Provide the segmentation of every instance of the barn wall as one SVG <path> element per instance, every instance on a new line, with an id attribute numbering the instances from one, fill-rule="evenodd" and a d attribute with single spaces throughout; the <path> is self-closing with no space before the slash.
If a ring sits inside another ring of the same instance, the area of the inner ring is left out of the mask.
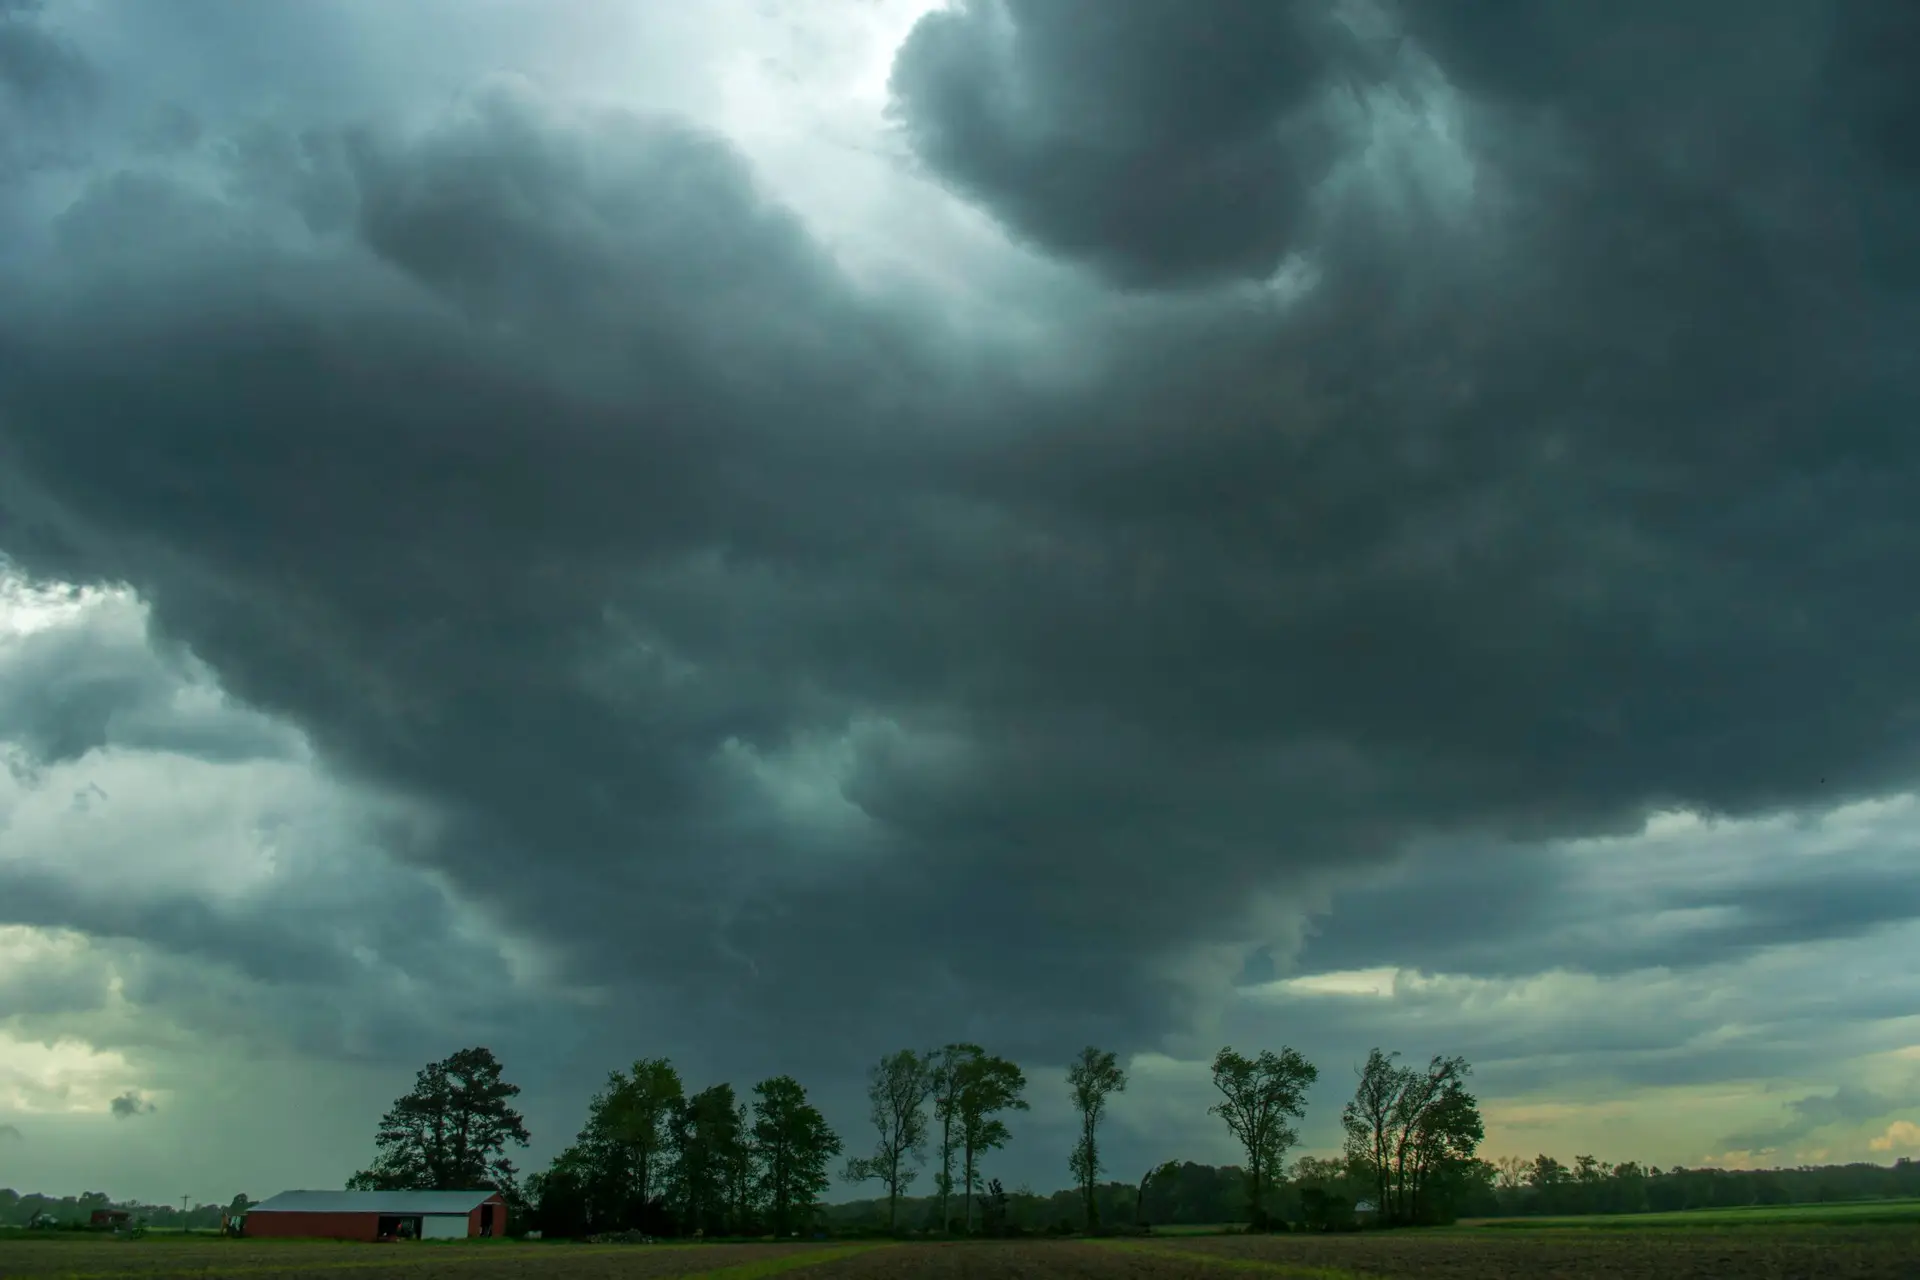
<path id="1" fill-rule="evenodd" d="M 493 1233 L 496 1238 L 506 1238 L 507 1208 L 503 1198 L 495 1195 L 487 1201 L 493 1205 Z M 469 1215 L 469 1235 L 477 1237 L 482 1233 L 482 1206 L 477 1206 Z"/>
<path id="2" fill-rule="evenodd" d="M 244 1227 L 244 1236 L 259 1238 L 319 1238 L 376 1241 L 379 1215 L 370 1213 L 256 1212 L 247 1215 Z"/>

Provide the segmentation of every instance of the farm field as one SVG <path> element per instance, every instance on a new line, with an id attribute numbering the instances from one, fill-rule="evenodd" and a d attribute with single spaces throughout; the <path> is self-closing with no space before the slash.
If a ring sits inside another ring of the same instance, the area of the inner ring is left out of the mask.
<path id="1" fill-rule="evenodd" d="M 436 1244 L 368 1245 L 266 1241 L 0 1241 L 0 1276 L 8 1280 L 166 1280 L 171 1277 L 256 1277 L 260 1280 L 321 1280 L 358 1274 L 447 1280 L 767 1280 L 781 1274 L 811 1280 L 1042 1280 L 1198 1280 L 1265 1275 L 1303 1280 L 1599 1280 L 1908 1280 L 1920 1255 L 1920 1228 L 1901 1226 L 1760 1226 L 1731 1230 L 1643 1231 L 1556 1229 L 1516 1232 L 1476 1229 L 1332 1236 L 1174 1237 L 1145 1240 L 815 1244 L 622 1245 Z"/>
<path id="2" fill-rule="evenodd" d="M 1920 1199 L 1897 1199 L 1823 1204 L 1808 1204 L 1683 1211 L 1650 1214 L 1610 1215 L 1546 1216 L 1488 1219 L 1469 1224 L 1478 1229 L 1522 1230 L 1538 1228 L 1625 1229 L 1662 1229 L 1698 1226 L 1728 1228 L 1749 1226 L 1906 1224 L 1920 1226 Z"/>
<path id="3" fill-rule="evenodd" d="M 219 1238 L 174 1239 L 118 1241 L 108 1238 L 0 1241 L 0 1280 L 161 1280 L 184 1276 L 254 1280 L 352 1280 L 358 1275 L 426 1280 L 442 1276 L 464 1280 L 613 1280 L 674 1280 L 695 1276 L 747 1280 L 780 1274 L 797 1264 L 818 1265 L 869 1245 L 696 1244 L 620 1245 L 524 1244 L 514 1242 L 369 1244 L 309 1241 L 238 1241 Z"/>

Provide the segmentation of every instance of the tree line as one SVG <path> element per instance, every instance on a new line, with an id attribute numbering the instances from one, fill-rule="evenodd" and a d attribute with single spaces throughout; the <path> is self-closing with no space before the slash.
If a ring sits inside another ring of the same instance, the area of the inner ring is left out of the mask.
<path id="1" fill-rule="evenodd" d="M 244 1194 L 235 1197 L 230 1204 L 154 1205 L 133 1201 L 116 1202 L 105 1192 L 93 1191 L 61 1197 L 32 1193 L 20 1193 L 11 1188 L 0 1188 L 0 1227 L 24 1228 L 31 1226 L 64 1227 L 86 1226 L 96 1211 L 113 1210 L 125 1212 L 142 1225 L 166 1229 L 213 1231 L 219 1228 L 223 1214 L 244 1209 L 249 1202 Z"/>
<path id="2" fill-rule="evenodd" d="M 783 1075 L 760 1081 L 742 1098 L 725 1082 L 690 1093 L 667 1058 L 643 1059 L 611 1075 L 589 1101 L 583 1128 L 547 1169 L 522 1180 L 506 1150 L 530 1141 L 501 1064 L 486 1048 L 468 1048 L 419 1069 L 413 1088 L 382 1115 L 375 1137 L 376 1161 L 347 1181 L 357 1189 L 498 1189 L 515 1206 L 508 1223 L 559 1237 L 633 1230 L 656 1235 L 785 1235 L 813 1229 L 987 1233 L 1138 1229 L 1154 1224 L 1247 1221 L 1257 1228 L 1341 1229 L 1365 1220 L 1393 1225 L 1445 1222 L 1460 1216 L 1644 1212 L 1920 1196 L 1920 1162 L 1737 1170 L 1610 1164 L 1582 1154 L 1569 1166 L 1548 1155 L 1484 1160 L 1476 1152 L 1485 1132 L 1464 1058 L 1436 1056 L 1418 1067 L 1376 1048 L 1358 1068 L 1355 1092 L 1341 1112 L 1344 1147 L 1337 1158 L 1306 1156 L 1286 1165 L 1318 1069 L 1290 1047 L 1248 1056 L 1224 1047 L 1211 1063 L 1218 1116 L 1244 1152 L 1245 1164 L 1220 1168 L 1173 1160 L 1148 1168 L 1138 1182 L 1111 1180 L 1099 1137 L 1110 1099 L 1129 1085 L 1114 1053 L 1089 1046 L 1069 1064 L 1063 1083 L 1080 1122 L 1066 1162 L 1074 1187 L 1045 1197 L 986 1176 L 986 1159 L 1011 1139 L 1005 1116 L 1027 1108 L 1027 1078 L 1017 1065 L 969 1042 L 927 1051 L 901 1049 L 874 1062 L 866 1077 L 873 1145 L 841 1166 L 846 1181 L 879 1183 L 881 1197 L 828 1208 L 820 1202 L 843 1144 L 796 1079 Z M 0 1226 L 83 1223 L 95 1209 L 136 1209 L 151 1225 L 217 1226 L 221 1209 L 115 1204 L 103 1193 L 57 1198 L 0 1189 Z M 909 1194 L 927 1165 L 933 1170 L 931 1195 Z"/>
<path id="3" fill-rule="evenodd" d="M 1903 1156 L 1890 1167 L 1863 1163 L 1743 1170 L 1651 1166 L 1632 1161 L 1611 1164 L 1589 1155 L 1577 1155 L 1570 1166 L 1545 1153 L 1530 1159 L 1506 1156 L 1492 1163 L 1489 1185 L 1495 1215 L 1624 1214 L 1920 1197 L 1920 1162 Z"/>
<path id="4" fill-rule="evenodd" d="M 793 1235 L 816 1227 L 842 1140 L 790 1075 L 762 1080 L 743 1098 L 726 1082 L 690 1091 L 669 1059 L 648 1057 L 612 1074 L 590 1100 L 580 1132 L 546 1169 L 521 1182 L 506 1148 L 528 1144 L 527 1129 L 511 1100 L 518 1094 L 491 1051 L 476 1046 L 420 1069 L 413 1089 L 383 1114 L 376 1135 L 377 1160 L 348 1181 L 353 1188 L 499 1188 L 545 1233 L 567 1236 L 632 1230 L 654 1235 Z M 901 1205 L 924 1168 L 932 1166 L 932 1230 L 964 1234 L 1004 1231 L 1018 1216 L 1016 1198 L 986 1174 L 987 1159 L 1011 1140 L 1006 1116 L 1029 1108 L 1026 1076 L 1017 1064 L 970 1042 L 954 1042 L 932 1050 L 900 1049 L 873 1063 L 866 1076 L 872 1144 L 840 1166 L 844 1180 L 880 1184 L 887 1232 L 902 1230 Z M 1380 1220 L 1408 1223 L 1445 1220 L 1480 1165 L 1473 1154 L 1483 1132 L 1464 1059 L 1435 1057 L 1423 1071 L 1398 1065 L 1396 1055 L 1374 1051 L 1360 1071 L 1359 1089 L 1342 1114 L 1348 1140 L 1342 1176 L 1366 1181 Z M 1218 1101 L 1211 1107 L 1246 1156 L 1233 1181 L 1244 1198 L 1239 1214 L 1257 1229 L 1286 1225 L 1292 1215 L 1275 1211 L 1317 1067 L 1291 1047 L 1247 1055 L 1227 1046 L 1211 1062 Z M 1110 1100 L 1129 1085 L 1115 1053 L 1089 1045 L 1068 1065 L 1063 1084 L 1080 1122 L 1066 1164 L 1077 1192 L 1079 1229 L 1141 1225 L 1156 1182 L 1197 1166 L 1170 1161 L 1147 1171 L 1133 1194 L 1131 1220 L 1103 1195 L 1101 1131 Z M 1315 1183 L 1300 1191 L 1309 1224 L 1325 1220 L 1334 1189 Z"/>

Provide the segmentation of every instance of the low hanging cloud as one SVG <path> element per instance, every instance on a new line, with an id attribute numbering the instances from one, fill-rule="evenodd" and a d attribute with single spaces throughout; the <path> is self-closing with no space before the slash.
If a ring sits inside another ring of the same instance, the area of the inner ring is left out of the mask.
<path id="1" fill-rule="evenodd" d="M 130 1090 L 112 1098 L 109 1105 L 110 1111 L 114 1118 L 122 1120 L 154 1113 L 157 1109 L 156 1105 L 137 1091 Z"/>

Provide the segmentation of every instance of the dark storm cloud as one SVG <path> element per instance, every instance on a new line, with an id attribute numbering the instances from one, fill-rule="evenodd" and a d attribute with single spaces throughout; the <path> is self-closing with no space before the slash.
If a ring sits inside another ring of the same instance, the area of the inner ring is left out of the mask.
<path id="1" fill-rule="evenodd" d="M 136 1091 L 130 1090 L 111 1099 L 109 1106 L 112 1115 L 117 1119 L 127 1119 L 142 1115 L 151 1114 L 157 1110 L 155 1105 Z"/>
<path id="2" fill-rule="evenodd" d="M 43 23 L 44 7 L 40 0 L 0 0 L 0 91 L 19 103 L 44 104 L 79 95 L 91 81 L 87 63 L 60 34 Z"/>
<path id="3" fill-rule="evenodd" d="M 1270 274 L 1295 244 L 1309 197 L 1337 151 L 1334 130 L 1316 98 L 1332 78 L 1329 57 L 1339 31 L 1321 5 L 1287 0 L 1229 0 L 1200 10 L 1175 0 L 1104 3 L 1100 0 L 970 0 L 922 19 L 895 60 L 891 84 L 909 140 L 935 175 L 989 208 L 1016 233 L 1053 252 L 1092 262 L 1128 283 L 1151 285 Z"/>
<path id="4" fill-rule="evenodd" d="M 1790 838 L 1752 836 L 1749 862 L 1734 879 L 1721 875 L 1696 884 L 1678 876 L 1647 884 L 1632 875 L 1634 866 L 1656 871 L 1660 850 L 1600 852 L 1505 848 L 1470 856 L 1457 849 L 1427 851 L 1384 880 L 1338 892 L 1314 922 L 1296 960 L 1301 971 L 1318 972 L 1386 966 L 1493 977 L 1516 977 L 1558 967 L 1603 975 L 1646 969 L 1695 969 L 1768 948 L 1862 937 L 1920 916 L 1920 872 L 1909 867 L 1908 838 L 1896 831 L 1879 834 L 1860 858 L 1795 856 Z M 1710 851 L 1684 846 L 1663 855 L 1680 863 Z"/>
<path id="5" fill-rule="evenodd" d="M 0 0 L 0 190 L 28 173 L 77 158 L 73 130 L 92 103 L 97 86 L 90 65 L 57 28 L 48 23 L 40 0 Z"/>
<path id="6" fill-rule="evenodd" d="M 1897 224 L 1864 216 L 1906 189 L 1854 106 L 1829 91 L 1852 44 L 1763 6 L 1755 57 L 1640 105 L 1632 41 L 1567 39 L 1547 97 L 1496 73 L 1508 33 L 1438 16 L 1412 34 L 1459 87 L 1474 202 L 1386 201 L 1355 182 L 1325 219 L 1297 216 L 1325 161 L 1313 128 L 1342 48 L 1313 8 L 1216 6 L 1214 27 L 1155 28 L 1162 5 L 1102 6 L 1071 32 L 1036 5 L 929 16 L 894 69 L 908 132 L 930 167 L 1036 244 L 1139 284 L 1265 275 L 1291 245 L 1310 252 L 1320 283 L 1291 309 L 1205 294 L 1072 321 L 1098 358 L 1072 390 L 1028 385 L 943 330 L 935 304 L 859 294 L 721 141 L 671 122 L 557 116 L 511 85 L 477 95 L 423 137 L 372 127 L 223 138 L 231 186 L 216 196 L 152 172 L 102 177 L 65 217 L 62 256 L 0 307 L 0 542 L 37 572 L 129 581 L 237 696 L 298 721 L 343 772 L 440 802 L 451 820 L 444 842 L 406 851 L 566 952 L 569 977 L 684 995 L 677 1026 L 713 1045 L 775 1045 L 794 1070 L 837 1068 L 888 1044 L 964 1033 L 1038 1060 L 1094 1039 L 1134 1048 L 1191 1018 L 1191 990 L 1166 975 L 1195 943 L 1260 941 L 1261 894 L 1314 895 L 1427 836 L 1469 861 L 1488 842 L 1631 828 L 1656 803 L 1741 811 L 1826 800 L 1910 781 L 1920 696 L 1914 591 L 1912 299 L 1869 271 Z M 1530 910 L 1528 867 L 1507 887 L 1507 920 Z"/>

